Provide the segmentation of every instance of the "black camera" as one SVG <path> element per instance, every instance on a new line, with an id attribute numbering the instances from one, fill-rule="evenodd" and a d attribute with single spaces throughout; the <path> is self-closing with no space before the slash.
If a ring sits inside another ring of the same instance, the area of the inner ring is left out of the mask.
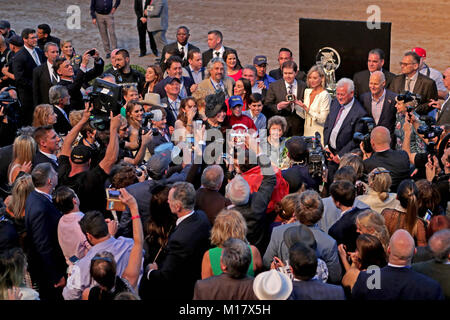
<path id="1" fill-rule="evenodd" d="M 295 95 L 293 94 L 290 94 L 286 95 L 286 101 L 290 102 L 294 102 L 295 100 Z"/>
<path id="2" fill-rule="evenodd" d="M 321 141 L 321 136 L 319 132 L 315 132 L 315 136 L 307 137 L 303 137 L 307 145 L 307 149 L 308 153 L 307 158 L 309 173 L 313 178 L 322 177 L 323 173 L 326 169 L 325 160 L 330 154 L 322 148 Z"/>
<path id="3" fill-rule="evenodd" d="M 5 115 L 7 118 L 9 123 L 18 123 L 19 119 L 19 115 L 20 103 L 18 99 L 15 99 L 10 95 L 9 90 L 16 90 L 16 88 L 11 86 L 4 89 L 5 90 L 0 93 L 0 108 L 4 107 L 3 108 L 4 117 Z"/>
<path id="4" fill-rule="evenodd" d="M 362 126 L 361 132 L 355 132 L 353 136 L 353 141 L 359 146 L 362 141 L 364 146 L 364 151 L 367 153 L 372 153 L 373 151 L 370 142 L 370 136 L 371 132 L 375 126 L 375 122 L 373 118 L 369 117 L 362 117 L 359 121 L 363 123 L 363 128 Z"/>
<path id="5" fill-rule="evenodd" d="M 151 128 L 152 132 L 152 136 L 156 136 L 160 134 L 158 129 L 149 127 L 148 124 L 150 120 L 157 121 L 161 121 L 162 119 L 162 111 L 158 109 L 154 110 L 152 110 L 143 114 L 143 118 L 142 127 L 145 135 Z"/>
<path id="6" fill-rule="evenodd" d="M 93 85 L 93 89 L 89 96 L 89 102 L 92 104 L 93 108 L 92 114 L 97 115 L 102 115 L 109 116 L 110 111 L 112 111 L 114 116 L 118 115 L 122 107 L 121 100 L 121 88 L 119 85 L 112 83 L 106 81 L 98 78 L 96 78 Z"/>
<path id="7" fill-rule="evenodd" d="M 421 95 L 410 92 L 411 91 L 407 91 L 403 93 L 396 96 L 396 101 L 401 101 L 405 103 L 414 102 L 413 105 L 407 105 L 406 108 L 407 112 L 410 113 L 415 109 L 420 102 L 421 100 Z"/>
<path id="8" fill-rule="evenodd" d="M 96 116 L 91 116 L 89 122 L 90 120 L 90 126 L 95 129 L 99 131 L 102 131 L 109 130 L 110 124 L 110 120 L 109 116 L 99 115 L 94 115 Z"/>
<path id="9" fill-rule="evenodd" d="M 432 117 L 427 115 L 423 115 L 418 119 L 425 122 L 425 125 L 422 125 L 417 128 L 417 132 L 422 135 L 427 139 L 432 139 L 436 137 L 440 137 L 443 131 L 443 129 L 438 126 L 433 126 L 436 122 L 436 120 Z"/>

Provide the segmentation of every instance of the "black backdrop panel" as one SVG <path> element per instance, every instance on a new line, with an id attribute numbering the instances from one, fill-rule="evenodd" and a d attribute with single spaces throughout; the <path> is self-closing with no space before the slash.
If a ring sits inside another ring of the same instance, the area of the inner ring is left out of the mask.
<path id="1" fill-rule="evenodd" d="M 382 49 L 385 53 L 385 58 L 384 69 L 389 70 L 390 58 L 391 23 L 387 22 L 382 22 L 379 29 L 368 29 L 366 21 L 351 21 L 335 20 L 311 19 L 299 18 L 300 70 L 307 72 L 316 62 L 316 56 L 320 49 L 326 47 L 330 47 L 334 49 L 339 53 L 341 61 L 339 67 L 336 71 L 336 81 L 343 77 L 347 77 L 352 79 L 354 73 L 366 69 L 368 53 L 371 49 L 378 48 Z"/>

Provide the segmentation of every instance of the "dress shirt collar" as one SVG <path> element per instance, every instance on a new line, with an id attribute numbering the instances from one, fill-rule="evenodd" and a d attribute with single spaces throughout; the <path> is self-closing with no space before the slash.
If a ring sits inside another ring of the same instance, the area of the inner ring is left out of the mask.
<path id="1" fill-rule="evenodd" d="M 418 71 L 410 78 L 412 80 L 410 81 L 414 82 L 416 81 L 418 77 L 419 71 Z M 406 81 L 406 78 L 409 78 L 407 75 L 405 78 Z"/>
<path id="2" fill-rule="evenodd" d="M 68 120 L 68 118 L 66 112 L 61 108 L 57 105 L 52 105 L 55 107 L 59 110 L 60 110 L 63 115 L 64 115 L 67 120 Z"/>
<path id="3" fill-rule="evenodd" d="M 379 99 L 374 99 L 376 98 L 372 95 L 371 94 L 372 98 L 372 101 L 376 102 L 377 103 L 378 103 L 384 99 L 386 91 L 387 90 L 383 89 L 383 93 L 380 97 Z"/>
<path id="4" fill-rule="evenodd" d="M 213 58 L 216 58 L 217 57 L 216 52 L 219 52 L 220 53 L 219 57 L 222 57 L 225 50 L 224 46 L 222 45 L 220 49 L 218 50 L 213 50 Z"/>
<path id="5" fill-rule="evenodd" d="M 177 226 L 183 221 L 194 214 L 194 210 L 192 210 L 192 211 L 184 216 L 181 217 L 177 219 L 176 223 L 176 227 Z"/>
<path id="6" fill-rule="evenodd" d="M 40 152 L 52 160 L 56 162 L 57 162 L 57 156 L 53 154 L 51 154 L 44 152 L 43 151 L 39 149 Z"/>
<path id="7" fill-rule="evenodd" d="M 348 109 L 349 108 L 353 105 L 355 98 L 353 97 L 351 101 L 345 105 L 341 106 L 345 109 Z"/>
<path id="8" fill-rule="evenodd" d="M 35 187 L 35 191 L 43 195 L 47 198 L 52 202 L 52 195 L 46 193 L 36 188 Z"/>
<path id="9" fill-rule="evenodd" d="M 290 85 L 292 85 L 292 90 L 293 92 L 291 93 L 296 94 L 296 91 L 293 90 L 297 87 L 297 82 L 295 78 L 292 84 L 290 84 L 285 81 L 283 82 L 285 82 L 286 90 L 288 91 Z"/>
<path id="10" fill-rule="evenodd" d="M 388 262 L 388 266 L 395 268 L 410 268 L 410 266 L 400 265 L 396 265 L 389 263 Z"/>

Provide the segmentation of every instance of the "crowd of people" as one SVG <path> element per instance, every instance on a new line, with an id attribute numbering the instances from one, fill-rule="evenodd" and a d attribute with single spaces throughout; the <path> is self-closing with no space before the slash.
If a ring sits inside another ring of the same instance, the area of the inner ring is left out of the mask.
<path id="1" fill-rule="evenodd" d="M 165 299 L 210 300 L 441 300 L 450 298 L 450 220 L 449 216 L 450 142 L 450 67 L 442 73 L 425 64 L 426 52 L 422 47 L 406 51 L 401 60 L 401 74 L 395 75 L 383 68 L 384 52 L 376 47 L 368 53 L 367 69 L 337 81 L 335 91 L 327 91 L 326 75 L 321 65 L 314 65 L 308 70 L 300 70 L 290 49 L 279 48 L 277 67 L 268 73 L 268 58 L 255 52 L 254 60 L 241 64 L 236 50 L 225 46 L 222 33 L 217 29 L 207 32 L 208 51 L 203 52 L 189 42 L 189 28 L 178 26 L 175 43 L 166 44 L 165 29 L 144 26 L 162 1 L 136 1 L 141 56 L 146 54 L 146 32 L 159 61 L 141 71 L 131 65 L 130 54 L 105 33 L 113 26 L 113 14 L 120 1 L 104 9 L 101 4 L 90 6 L 94 25 L 98 24 L 109 65 L 95 47 L 79 54 L 73 41 L 52 37 L 50 25 L 44 24 L 15 33 L 6 19 L 0 23 L 0 300 L 138 300 Z M 112 105 L 103 103 L 106 93 L 96 91 L 97 82 L 119 89 L 120 95 Z"/>

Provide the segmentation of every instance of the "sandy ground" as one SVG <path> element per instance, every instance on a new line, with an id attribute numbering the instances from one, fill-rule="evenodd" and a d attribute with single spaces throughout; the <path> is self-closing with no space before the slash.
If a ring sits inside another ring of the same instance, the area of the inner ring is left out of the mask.
<path id="1" fill-rule="evenodd" d="M 441 71 L 449 66 L 450 41 L 446 35 L 450 29 L 450 0 L 403 0 L 391 1 L 317 0 L 313 1 L 293 0 L 281 0 L 268 2 L 257 0 L 169 0 L 169 28 L 167 35 L 169 42 L 174 41 L 177 25 L 187 25 L 191 31 L 190 42 L 204 50 L 208 49 L 206 41 L 208 30 L 219 29 L 224 33 L 224 45 L 237 49 L 242 64 L 251 63 L 254 56 L 258 54 L 267 55 L 269 62 L 268 70 L 276 67 L 279 47 L 290 47 L 297 59 L 299 50 L 299 18 L 316 18 L 366 21 L 370 14 L 365 13 L 369 5 L 378 5 L 381 10 L 381 21 L 392 22 L 391 49 L 391 71 L 395 73 L 399 72 L 399 62 L 403 53 L 416 46 L 421 46 L 427 50 L 427 61 L 429 65 Z M 16 0 L 1 3 L 0 19 L 6 19 L 10 21 L 12 28 L 19 32 L 26 27 L 36 28 L 39 23 L 48 23 L 52 28 L 52 34 L 63 39 L 72 39 L 77 52 L 96 46 L 103 54 L 103 49 L 97 27 L 92 24 L 89 12 L 90 1 Z M 147 65 L 154 62 L 155 57 L 151 55 L 139 58 L 138 38 L 133 0 L 122 0 L 115 17 L 118 46 L 126 48 L 131 52 L 133 64 Z M 66 21 L 69 16 L 66 11 L 69 5 L 78 5 L 81 10 L 81 29 L 67 29 Z"/>

